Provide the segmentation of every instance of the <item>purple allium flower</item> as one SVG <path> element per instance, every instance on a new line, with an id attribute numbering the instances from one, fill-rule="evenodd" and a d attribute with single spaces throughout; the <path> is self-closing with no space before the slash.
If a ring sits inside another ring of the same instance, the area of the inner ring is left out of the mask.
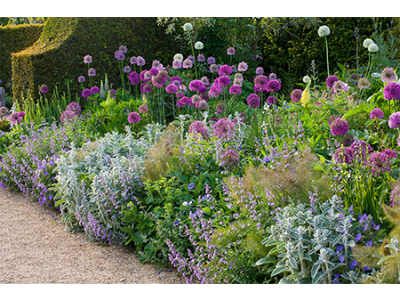
<path id="1" fill-rule="evenodd" d="M 66 109 L 67 111 L 71 111 L 75 113 L 77 116 L 80 115 L 81 111 L 81 106 L 76 102 L 71 102 L 71 103 L 67 105 Z"/>
<path id="2" fill-rule="evenodd" d="M 190 99 L 192 103 L 196 105 L 196 104 L 202 100 L 200 97 L 201 96 L 196 94 L 194 95 L 190 98 Z"/>
<path id="3" fill-rule="evenodd" d="M 94 68 L 90 68 L 88 71 L 88 76 L 91 77 L 97 76 L 96 75 L 96 70 Z"/>
<path id="4" fill-rule="evenodd" d="M 87 54 L 84 58 L 84 63 L 87 64 L 92 63 L 92 56 L 88 55 Z"/>
<path id="5" fill-rule="evenodd" d="M 257 67 L 256 70 L 256 74 L 259 75 L 263 75 L 264 71 L 262 67 Z"/>
<path id="6" fill-rule="evenodd" d="M 208 103 L 204 100 L 203 100 L 199 101 L 199 102 L 195 104 L 197 108 L 201 110 L 206 108 L 209 107 Z"/>
<path id="7" fill-rule="evenodd" d="M 370 114 L 370 119 L 384 119 L 384 114 L 382 110 L 378 108 L 376 108 L 372 110 Z"/>
<path id="8" fill-rule="evenodd" d="M 254 94 L 250 94 L 247 99 L 247 103 L 250 107 L 255 108 L 260 106 L 260 100 L 258 96 L 259 95 L 252 93 Z"/>
<path id="9" fill-rule="evenodd" d="M 390 100 L 394 99 L 395 100 L 399 100 L 400 98 L 400 84 L 393 82 L 392 82 L 385 86 L 384 91 L 384 97 L 386 100 Z"/>
<path id="10" fill-rule="evenodd" d="M 81 83 L 85 82 L 86 81 L 84 76 L 79 76 L 78 78 L 78 82 Z"/>
<path id="11" fill-rule="evenodd" d="M 230 55 L 235 55 L 235 49 L 232 47 L 231 47 L 227 49 L 227 54 Z"/>
<path id="12" fill-rule="evenodd" d="M 390 172 L 391 170 L 389 157 L 386 153 L 382 152 L 374 152 L 370 157 L 368 161 L 369 166 L 373 175 L 379 175 L 386 172 Z"/>
<path id="13" fill-rule="evenodd" d="M 62 123 L 66 123 L 70 121 L 76 117 L 77 115 L 72 111 L 66 110 L 68 111 L 64 111 L 61 115 L 60 118 L 60 122 Z"/>
<path id="14" fill-rule="evenodd" d="M 238 85 L 236 86 L 242 87 L 243 83 L 242 81 L 238 79 L 234 79 L 233 84 L 234 85 Z"/>
<path id="15" fill-rule="evenodd" d="M 389 127 L 392 128 L 399 128 L 400 126 L 400 112 L 396 112 L 392 114 L 391 114 L 389 118 Z"/>
<path id="16" fill-rule="evenodd" d="M 168 72 L 165 70 L 161 70 L 160 72 L 159 70 L 158 76 L 162 78 L 163 80 L 167 81 L 169 77 Z"/>
<path id="17" fill-rule="evenodd" d="M 328 124 L 330 127 L 332 123 L 338 119 L 339 119 L 341 118 L 337 115 L 331 115 L 329 119 L 328 120 Z"/>
<path id="18" fill-rule="evenodd" d="M 131 112 L 130 114 L 129 112 L 128 118 L 128 122 L 132 124 L 137 123 L 140 121 L 140 116 L 139 114 L 135 112 Z"/>
<path id="19" fill-rule="evenodd" d="M 0 110 L 0 116 L 2 116 L 6 115 L 9 111 L 8 111 L 7 107 L 1 107 Z"/>
<path id="20" fill-rule="evenodd" d="M 382 71 L 381 76 L 381 78 L 383 82 L 388 82 L 390 83 L 395 81 L 396 79 L 395 70 L 392 68 L 386 68 Z"/>
<path id="21" fill-rule="evenodd" d="M 269 80 L 278 80 L 277 75 L 275 73 L 271 73 L 269 76 Z"/>
<path id="22" fill-rule="evenodd" d="M 159 70 L 155 68 L 151 68 L 149 71 L 152 76 L 156 76 L 159 72 Z"/>
<path id="23" fill-rule="evenodd" d="M 152 88 L 151 84 L 147 83 L 143 83 L 140 88 L 142 93 L 146 93 L 144 94 L 152 92 Z"/>
<path id="24" fill-rule="evenodd" d="M 277 102 L 277 98 L 274 96 L 269 96 L 267 99 L 267 103 L 270 104 L 276 104 Z"/>
<path id="25" fill-rule="evenodd" d="M 229 90 L 229 94 L 233 95 L 237 95 L 241 94 L 241 88 L 237 85 L 232 85 Z"/>
<path id="26" fill-rule="evenodd" d="M 347 121 L 348 120 L 338 119 L 331 124 L 331 132 L 334 136 L 343 135 L 348 132 L 349 128 Z"/>
<path id="27" fill-rule="evenodd" d="M 232 68 L 230 66 L 226 65 L 222 65 L 219 69 L 218 73 L 219 73 L 220 76 L 224 75 L 228 75 L 232 74 Z"/>
<path id="28" fill-rule="evenodd" d="M 99 93 L 100 89 L 96 86 L 93 86 L 91 89 L 91 93 L 94 94 L 95 94 Z"/>
<path id="29" fill-rule="evenodd" d="M 279 81 L 275 80 L 271 80 L 267 82 L 266 90 L 269 92 L 278 92 L 281 88 L 281 83 L 280 85 Z"/>
<path id="30" fill-rule="evenodd" d="M 92 93 L 90 89 L 84 89 L 81 94 L 81 96 L 86 98 L 91 96 Z"/>
<path id="31" fill-rule="evenodd" d="M 353 158 L 355 159 L 359 159 L 363 160 L 363 161 L 367 159 L 367 155 L 373 152 L 373 148 L 368 144 L 364 141 L 360 140 L 358 141 L 354 141 L 349 148 L 352 152 Z"/>
<path id="32" fill-rule="evenodd" d="M 130 58 L 130 63 L 134 65 L 137 63 L 137 59 L 136 56 L 134 56 Z"/>
<path id="33" fill-rule="evenodd" d="M 390 149 L 385 149 L 383 152 L 390 158 L 388 159 L 396 158 L 398 157 L 395 151 L 394 151 Z"/>
<path id="34" fill-rule="evenodd" d="M 197 58 L 198 61 L 200 62 L 204 62 L 205 60 L 205 56 L 203 54 L 199 54 Z"/>
<path id="35" fill-rule="evenodd" d="M 205 76 L 204 75 L 201 79 L 202 82 L 205 87 L 209 87 L 210 85 L 208 77 Z"/>
<path id="36" fill-rule="evenodd" d="M 240 161 L 238 153 L 236 150 L 229 149 L 225 149 L 223 153 L 220 160 L 221 160 L 221 164 L 220 164 L 223 168 L 227 170 L 231 170 L 237 168 L 239 165 Z"/>
<path id="37" fill-rule="evenodd" d="M 117 60 L 121 61 L 125 59 L 125 55 L 123 51 L 119 50 L 117 51 L 116 51 L 114 55 Z"/>
<path id="38" fill-rule="evenodd" d="M 339 80 L 333 83 L 332 91 L 335 93 L 342 91 L 347 91 L 349 90 L 349 86 L 344 82 Z"/>
<path id="39" fill-rule="evenodd" d="M 390 199 L 391 201 L 392 206 L 400 206 L 400 184 L 399 184 L 392 190 Z"/>
<path id="40" fill-rule="evenodd" d="M 225 103 L 221 102 L 222 103 L 218 103 L 216 107 L 216 110 L 217 114 L 223 114 L 221 113 L 225 112 L 226 107 Z"/>
<path id="41" fill-rule="evenodd" d="M 42 86 L 41 84 L 40 91 L 42 93 L 47 93 L 48 91 L 49 90 L 47 85 L 43 84 Z"/>
<path id="42" fill-rule="evenodd" d="M 159 76 L 155 76 L 152 81 L 152 82 L 154 86 L 159 88 L 163 86 L 166 82 L 163 78 Z"/>
<path id="43" fill-rule="evenodd" d="M 200 99 L 203 100 L 208 101 L 209 100 L 209 96 L 207 92 L 203 93 L 200 93 Z"/>
<path id="44" fill-rule="evenodd" d="M 143 72 L 142 70 L 139 76 L 141 81 L 146 82 L 150 81 L 152 77 L 151 73 L 147 70 L 143 70 Z"/>
<path id="45" fill-rule="evenodd" d="M 237 67 L 234 65 L 231 66 L 232 72 L 237 72 Z"/>
<path id="46" fill-rule="evenodd" d="M 192 68 L 193 64 L 191 60 L 189 59 L 185 59 L 183 62 L 183 68 L 187 69 Z"/>
<path id="47" fill-rule="evenodd" d="M 140 83 L 140 81 L 139 74 L 136 72 L 131 72 L 128 77 L 131 83 L 131 85 L 136 85 Z"/>
<path id="48" fill-rule="evenodd" d="M 139 55 L 136 59 L 136 62 L 138 66 L 144 66 L 145 64 L 146 63 L 144 58 L 140 56 Z"/>
<path id="49" fill-rule="evenodd" d="M 371 84 L 370 83 L 366 78 L 359 78 L 361 79 L 357 82 L 359 83 L 357 84 L 360 89 L 369 88 Z"/>
<path id="50" fill-rule="evenodd" d="M 176 97 L 179 98 L 181 98 L 185 96 L 185 95 L 184 91 L 180 90 L 176 93 Z"/>
<path id="51" fill-rule="evenodd" d="M 170 94 L 174 94 L 178 91 L 178 87 L 177 86 L 173 84 L 169 84 L 168 86 L 167 84 L 166 91 L 166 92 Z"/>
<path id="52" fill-rule="evenodd" d="M 226 118 L 224 118 L 219 120 L 215 123 L 214 128 L 214 135 L 221 139 L 228 141 L 228 140 L 232 139 L 235 135 L 235 126 L 233 122 Z"/>
<path id="53" fill-rule="evenodd" d="M 182 67 L 182 62 L 179 60 L 174 60 L 172 64 L 172 67 L 175 69 L 181 69 Z"/>
<path id="54" fill-rule="evenodd" d="M 338 78 L 334 75 L 329 76 L 326 80 L 326 83 L 329 88 L 332 88 L 334 83 L 334 82 L 338 81 Z"/>
<path id="55" fill-rule="evenodd" d="M 110 90 L 110 95 L 117 95 L 118 94 L 116 90 Z"/>
<path id="56" fill-rule="evenodd" d="M 215 73 L 218 72 L 218 68 L 219 69 L 217 65 L 216 64 L 212 64 L 211 66 L 210 64 L 210 71 L 211 73 Z"/>
<path id="57" fill-rule="evenodd" d="M 295 103 L 299 102 L 301 98 L 302 94 L 302 90 L 298 89 L 296 89 L 291 92 L 291 100 Z"/>
<path id="58" fill-rule="evenodd" d="M 127 53 L 127 47 L 123 45 L 120 45 L 119 50 L 120 51 L 124 52 L 122 53 Z"/>
<path id="59" fill-rule="evenodd" d="M 189 58 L 186 59 L 188 59 L 193 63 L 195 63 L 195 57 L 191 55 L 187 57 Z"/>
<path id="60" fill-rule="evenodd" d="M 24 111 L 22 111 L 18 113 L 18 117 L 22 120 L 25 116 L 26 115 Z"/>
<path id="61" fill-rule="evenodd" d="M 339 162 L 349 164 L 352 162 L 353 158 L 353 154 L 351 150 L 351 149 L 348 148 L 343 146 L 336 150 L 334 157 L 335 158 L 335 162 Z"/>
<path id="62" fill-rule="evenodd" d="M 204 139 L 208 140 L 209 136 L 208 131 L 206 124 L 200 121 L 194 121 L 189 127 L 189 133 L 193 134 L 196 137 L 200 134 L 203 138 Z"/>
<path id="63" fill-rule="evenodd" d="M 261 75 L 259 75 L 255 77 L 254 82 L 255 85 L 260 92 L 265 91 L 267 89 L 267 85 L 269 81 L 267 76 Z"/>
<path id="64" fill-rule="evenodd" d="M 219 85 L 221 87 L 226 87 L 230 85 L 231 83 L 231 81 L 229 77 L 225 75 L 223 75 L 219 77 L 215 80 L 217 85 Z"/>
<path id="65" fill-rule="evenodd" d="M 189 89 L 192 91 L 198 91 L 199 88 L 203 87 L 203 85 L 202 81 L 198 80 L 194 80 L 192 81 L 191 81 L 189 85 Z"/>
<path id="66" fill-rule="evenodd" d="M 159 60 L 153 60 L 152 64 L 152 68 L 160 69 L 160 64 L 162 67 L 162 65 Z"/>
<path id="67" fill-rule="evenodd" d="M 148 106 L 145 104 L 143 104 L 139 106 L 139 113 L 143 114 L 147 112 L 148 110 Z"/>
<path id="68" fill-rule="evenodd" d="M 354 139 L 352 135 L 347 133 L 343 136 L 343 142 L 342 142 L 344 146 L 346 146 L 351 145 L 354 141 Z"/>
<path id="69" fill-rule="evenodd" d="M 210 89 L 209 92 L 209 97 L 213 98 L 217 98 L 222 93 L 222 89 L 219 85 L 213 84 Z"/>
<path id="70" fill-rule="evenodd" d="M 9 122 L 10 120 L 13 124 L 20 123 L 22 120 L 22 118 L 20 117 L 18 112 L 14 112 L 14 114 L 13 112 L 9 118 Z"/>
<path id="71" fill-rule="evenodd" d="M 243 75 L 240 73 L 236 73 L 234 77 L 234 79 L 239 81 L 243 81 Z"/>
<path id="72" fill-rule="evenodd" d="M 240 72 L 244 72 L 248 70 L 248 66 L 246 62 L 242 62 L 238 64 L 238 71 Z"/>
<path id="73" fill-rule="evenodd" d="M 170 79 L 172 84 L 173 81 L 179 81 L 179 84 L 182 84 L 182 80 L 181 77 L 177 76 L 174 76 Z"/>
<path id="74" fill-rule="evenodd" d="M 208 65 L 215 64 L 215 58 L 213 57 L 208 57 L 207 59 L 207 63 L 210 64 Z"/>
<path id="75" fill-rule="evenodd" d="M 123 70 L 124 73 L 130 73 L 131 71 L 131 67 L 129 66 L 125 66 Z"/>

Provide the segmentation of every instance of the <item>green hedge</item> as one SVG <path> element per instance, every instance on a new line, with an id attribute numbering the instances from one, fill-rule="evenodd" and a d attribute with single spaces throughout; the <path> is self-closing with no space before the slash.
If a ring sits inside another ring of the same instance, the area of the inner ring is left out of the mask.
<path id="1" fill-rule="evenodd" d="M 292 89 L 295 83 L 302 82 L 302 77 L 306 75 L 311 75 L 311 61 L 315 60 L 319 81 L 325 81 L 327 75 L 325 39 L 320 37 L 317 32 L 319 27 L 308 29 L 304 27 L 291 27 L 277 35 L 273 35 L 271 32 L 265 31 L 262 37 L 261 46 L 263 50 L 263 66 L 266 73 L 274 72 L 284 81 L 284 85 Z M 354 18 L 336 17 L 334 18 L 317 18 L 321 21 L 321 25 L 327 25 L 330 29 L 330 34 L 328 38 L 330 73 L 332 74 L 339 69 L 337 63 L 344 65 L 348 65 L 349 68 L 356 68 L 356 47 L 355 28 L 358 28 L 360 38 L 359 43 L 359 58 L 360 64 L 368 64 L 368 51 L 361 45 L 365 38 L 371 38 L 374 28 L 374 23 L 372 18 Z M 390 24 L 389 18 L 378 18 L 377 23 L 379 28 L 382 30 L 389 28 Z"/>
<path id="2" fill-rule="evenodd" d="M 114 57 L 114 53 L 118 50 L 120 45 L 125 45 L 128 49 L 124 65 L 130 65 L 129 60 L 131 56 L 141 56 L 145 58 L 146 64 L 143 68 L 151 68 L 152 60 L 157 59 L 165 64 L 171 60 L 177 49 L 165 34 L 165 28 L 156 25 L 156 18 L 101 18 L 49 18 L 46 23 L 40 39 L 33 46 L 18 53 L 14 53 L 12 57 L 13 74 L 14 78 L 13 91 L 15 99 L 20 100 L 23 92 L 25 96 L 29 89 L 34 99 L 38 98 L 38 86 L 46 84 L 50 91 L 57 85 L 59 91 L 66 90 L 65 80 L 72 80 L 71 87 L 72 94 L 81 92 L 77 78 L 82 75 L 86 78 L 85 87 L 89 86 L 89 79 L 87 75 L 87 66 L 83 61 L 84 55 L 90 55 L 94 58 L 91 66 L 96 70 L 95 85 L 99 86 L 101 80 L 107 72 L 109 81 L 116 87 L 121 83 L 117 61 Z"/>
<path id="3" fill-rule="evenodd" d="M 41 34 L 44 27 L 44 24 L 35 24 L 31 25 L 5 26 L 0 26 L 0 79 L 2 79 L 4 83 L 9 82 L 12 76 L 11 67 L 11 53 L 20 51 L 32 45 L 37 41 Z"/>

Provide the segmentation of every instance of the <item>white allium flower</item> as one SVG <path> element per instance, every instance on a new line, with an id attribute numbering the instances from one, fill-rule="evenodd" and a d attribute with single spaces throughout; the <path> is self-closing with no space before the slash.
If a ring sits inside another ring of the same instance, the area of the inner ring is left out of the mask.
<path id="1" fill-rule="evenodd" d="M 330 34 L 330 30 L 329 27 L 328 27 L 324 25 L 322 26 L 318 29 L 318 34 L 321 38 L 322 37 L 326 36 Z"/>
<path id="2" fill-rule="evenodd" d="M 193 29 L 193 25 L 190 23 L 185 23 L 183 26 L 184 31 L 191 31 Z"/>
<path id="3" fill-rule="evenodd" d="M 369 46 L 370 45 L 375 42 L 372 41 L 374 40 L 372 40 L 368 38 L 364 40 L 363 43 L 363 47 L 368 48 Z"/>
<path id="4" fill-rule="evenodd" d="M 310 80 L 311 80 L 309 76 L 304 76 L 303 78 L 303 82 L 306 83 L 310 82 Z"/>
<path id="5" fill-rule="evenodd" d="M 370 44 L 368 47 L 368 51 L 371 52 L 377 52 L 379 50 L 378 46 L 374 43 Z"/>
<path id="6" fill-rule="evenodd" d="M 202 42 L 198 41 L 199 42 L 196 42 L 194 46 L 196 48 L 194 49 L 200 50 L 204 48 L 204 44 Z"/>
<path id="7" fill-rule="evenodd" d="M 182 62 L 183 60 L 183 55 L 180 53 L 176 53 L 173 59 L 176 60 L 178 60 Z"/>

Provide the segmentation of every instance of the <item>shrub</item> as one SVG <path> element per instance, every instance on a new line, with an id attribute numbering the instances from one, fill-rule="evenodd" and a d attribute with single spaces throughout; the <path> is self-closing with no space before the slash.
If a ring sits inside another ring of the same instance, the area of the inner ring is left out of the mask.
<path id="1" fill-rule="evenodd" d="M 0 121 L 0 131 L 9 132 L 11 131 L 11 122 L 9 120 L 3 119 L 1 120 Z"/>

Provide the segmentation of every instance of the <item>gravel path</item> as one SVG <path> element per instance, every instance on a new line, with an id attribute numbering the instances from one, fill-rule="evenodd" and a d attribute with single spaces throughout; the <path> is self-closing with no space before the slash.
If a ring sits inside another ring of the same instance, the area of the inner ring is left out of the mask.
<path id="1" fill-rule="evenodd" d="M 21 284 L 26 283 L 32 284 L 41 283 L 67 283 L 74 284 L 78 283 L 97 284 L 119 283 L 132 284 L 136 283 L 143 284 L 168 284 L 186 283 L 182 277 L 174 271 L 163 270 L 158 275 L 158 269 L 149 264 L 141 264 L 135 254 L 120 246 L 107 245 L 90 242 L 88 238 L 81 233 L 74 233 L 64 230 L 65 226 L 59 222 L 60 216 L 52 209 L 44 207 L 21 194 L 0 188 L 0 284 L 13 283 Z"/>

